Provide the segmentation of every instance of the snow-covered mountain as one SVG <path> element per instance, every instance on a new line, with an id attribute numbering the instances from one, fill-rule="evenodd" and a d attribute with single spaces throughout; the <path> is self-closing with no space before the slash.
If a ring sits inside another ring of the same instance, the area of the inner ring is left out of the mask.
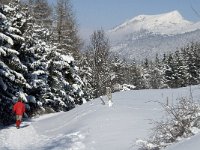
<path id="1" fill-rule="evenodd" d="M 127 58 L 136 58 L 137 60 L 141 60 L 145 58 L 154 58 L 157 52 L 160 56 L 164 53 L 177 50 L 177 48 L 183 47 L 192 42 L 200 41 L 200 22 L 195 23 L 190 21 L 185 20 L 178 11 L 172 11 L 172 12 L 156 15 L 140 15 L 122 24 L 107 32 L 111 42 L 112 51 L 116 52 Z"/>

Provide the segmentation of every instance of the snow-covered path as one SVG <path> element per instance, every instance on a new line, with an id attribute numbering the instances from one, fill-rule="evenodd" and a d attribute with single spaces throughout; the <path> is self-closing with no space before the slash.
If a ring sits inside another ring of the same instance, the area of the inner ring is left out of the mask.
<path id="1" fill-rule="evenodd" d="M 3 150 L 27 150 L 32 149 L 30 150 L 42 149 L 40 150 L 57 149 L 55 150 L 61 149 L 72 150 L 85 148 L 85 146 L 81 143 L 81 139 L 84 139 L 84 136 L 76 132 L 68 134 L 63 134 L 61 133 L 50 136 L 49 132 L 55 131 L 62 127 L 63 126 L 49 130 L 45 130 L 43 134 L 41 128 L 38 128 L 38 123 L 36 123 L 37 121 L 41 122 L 37 119 L 33 119 L 33 121 L 27 122 L 28 121 L 23 122 L 20 129 L 15 129 L 17 128 L 13 125 L 12 125 L 0 131 L 0 149 Z M 50 115 L 49 117 L 48 115 L 44 118 L 48 117 L 46 118 L 53 117 Z M 45 125 L 48 127 L 48 124 Z M 61 114 L 60 112 L 59 115 Z"/>
<path id="2" fill-rule="evenodd" d="M 25 123 L 23 123 L 22 128 L 19 130 L 16 129 L 16 127 L 14 127 L 14 125 L 1 130 L 0 139 L 0 145 L 2 146 L 1 149 L 27 149 L 28 144 L 31 147 L 35 145 L 35 144 L 39 142 L 39 138 L 36 136 L 38 136 L 33 126 L 32 125 L 28 126 L 25 125 Z M 27 125 L 27 122 L 26 123 Z"/>
<path id="3" fill-rule="evenodd" d="M 0 150 L 27 150 L 31 149 L 44 150 L 137 150 L 135 143 L 137 139 L 147 137 L 151 129 L 152 125 L 150 120 L 158 120 L 164 115 L 160 105 L 154 101 L 166 102 L 167 96 L 170 103 L 175 102 L 176 97 L 189 96 L 190 92 L 189 88 L 180 88 L 182 89 L 154 90 L 144 90 L 120 92 L 113 94 L 113 100 L 114 104 L 113 107 L 108 107 L 108 104 L 102 106 L 100 99 L 97 99 L 80 106 L 68 112 L 64 112 L 46 115 L 33 119 L 30 121 L 24 122 L 24 125 L 29 124 L 28 126 L 17 129 L 13 125 L 9 127 L 0 130 Z M 193 91 L 194 95 L 192 96 L 195 98 L 199 97 L 199 88 L 194 86 Z"/>

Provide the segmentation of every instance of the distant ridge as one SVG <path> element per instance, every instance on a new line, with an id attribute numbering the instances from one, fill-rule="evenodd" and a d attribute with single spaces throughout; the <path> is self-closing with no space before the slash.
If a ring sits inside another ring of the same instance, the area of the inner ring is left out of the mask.
<path id="1" fill-rule="evenodd" d="M 180 13 L 176 9 L 174 11 L 166 13 L 155 15 L 140 15 L 133 18 L 112 29 L 107 32 L 109 37 L 111 41 L 111 50 L 120 54 L 124 57 L 131 58 L 129 59 L 136 58 L 140 60 L 147 58 L 153 59 L 157 52 L 160 56 L 165 53 L 177 50 L 177 48 L 182 47 L 191 42 L 200 41 L 200 22 L 195 23 L 184 19 Z"/>

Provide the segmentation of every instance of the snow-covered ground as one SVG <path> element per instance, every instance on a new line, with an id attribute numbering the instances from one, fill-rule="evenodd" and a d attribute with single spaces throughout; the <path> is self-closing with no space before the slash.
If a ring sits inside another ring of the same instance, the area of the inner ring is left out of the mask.
<path id="1" fill-rule="evenodd" d="M 16 129 L 14 125 L 8 127 L 0 130 L 0 150 L 30 150 L 28 149 L 39 150 L 137 150 L 136 141 L 139 139 L 144 139 L 148 137 L 152 127 L 151 120 L 156 120 L 161 119 L 165 114 L 162 110 L 161 106 L 155 101 L 164 102 L 169 98 L 169 104 L 175 103 L 177 97 L 185 96 L 190 97 L 190 87 L 178 89 L 147 90 L 127 91 L 115 93 L 113 95 L 113 106 L 109 108 L 108 103 L 102 105 L 100 99 L 96 99 L 78 107 L 68 112 L 64 112 L 46 115 L 27 121 L 23 122 L 21 129 Z M 196 135 L 190 139 L 186 139 L 177 144 L 171 146 L 168 150 L 184 150 L 188 149 L 197 150 L 200 146 L 200 135 Z M 200 87 L 195 85 L 192 89 L 192 95 L 194 99 L 200 99 Z M 107 102 L 107 97 L 102 98 Z"/>
<path id="2" fill-rule="evenodd" d="M 190 138 L 186 139 L 183 140 L 178 143 L 174 144 L 173 145 L 168 147 L 168 148 L 165 149 L 168 150 L 199 150 L 200 148 L 200 134 L 198 134 Z"/>

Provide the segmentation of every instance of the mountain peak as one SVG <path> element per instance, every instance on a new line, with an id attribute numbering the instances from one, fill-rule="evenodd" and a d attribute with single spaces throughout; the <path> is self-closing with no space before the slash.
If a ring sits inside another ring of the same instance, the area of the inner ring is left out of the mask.
<path id="1" fill-rule="evenodd" d="M 192 24 L 190 21 L 184 20 L 184 19 L 180 13 L 176 10 L 170 12 L 156 15 L 141 15 L 137 16 L 130 20 L 123 23 L 112 30 L 109 32 L 113 32 L 122 31 L 123 29 L 123 33 L 126 29 L 129 32 L 144 30 L 147 30 L 151 32 L 155 31 L 161 32 L 165 30 L 171 29 L 175 27 L 181 28 L 189 25 Z"/>
<path id="2" fill-rule="evenodd" d="M 131 22 L 136 20 L 138 21 L 141 20 L 139 21 L 150 18 L 155 18 L 160 19 L 161 18 L 172 17 L 178 19 L 178 20 L 183 19 L 182 15 L 176 10 L 170 12 L 157 15 L 141 15 L 137 16 L 127 22 Z"/>
<path id="3" fill-rule="evenodd" d="M 182 15 L 178 12 L 180 11 L 175 10 L 173 11 L 172 11 L 164 14 L 166 15 L 173 16 L 177 18 L 183 19 Z"/>
<path id="4" fill-rule="evenodd" d="M 170 12 L 158 15 L 157 15 L 159 19 L 162 19 L 160 20 L 164 19 L 168 21 L 174 22 L 178 23 L 176 22 L 181 23 L 183 22 L 181 21 L 185 21 L 181 14 L 176 10 L 171 12 Z"/>

